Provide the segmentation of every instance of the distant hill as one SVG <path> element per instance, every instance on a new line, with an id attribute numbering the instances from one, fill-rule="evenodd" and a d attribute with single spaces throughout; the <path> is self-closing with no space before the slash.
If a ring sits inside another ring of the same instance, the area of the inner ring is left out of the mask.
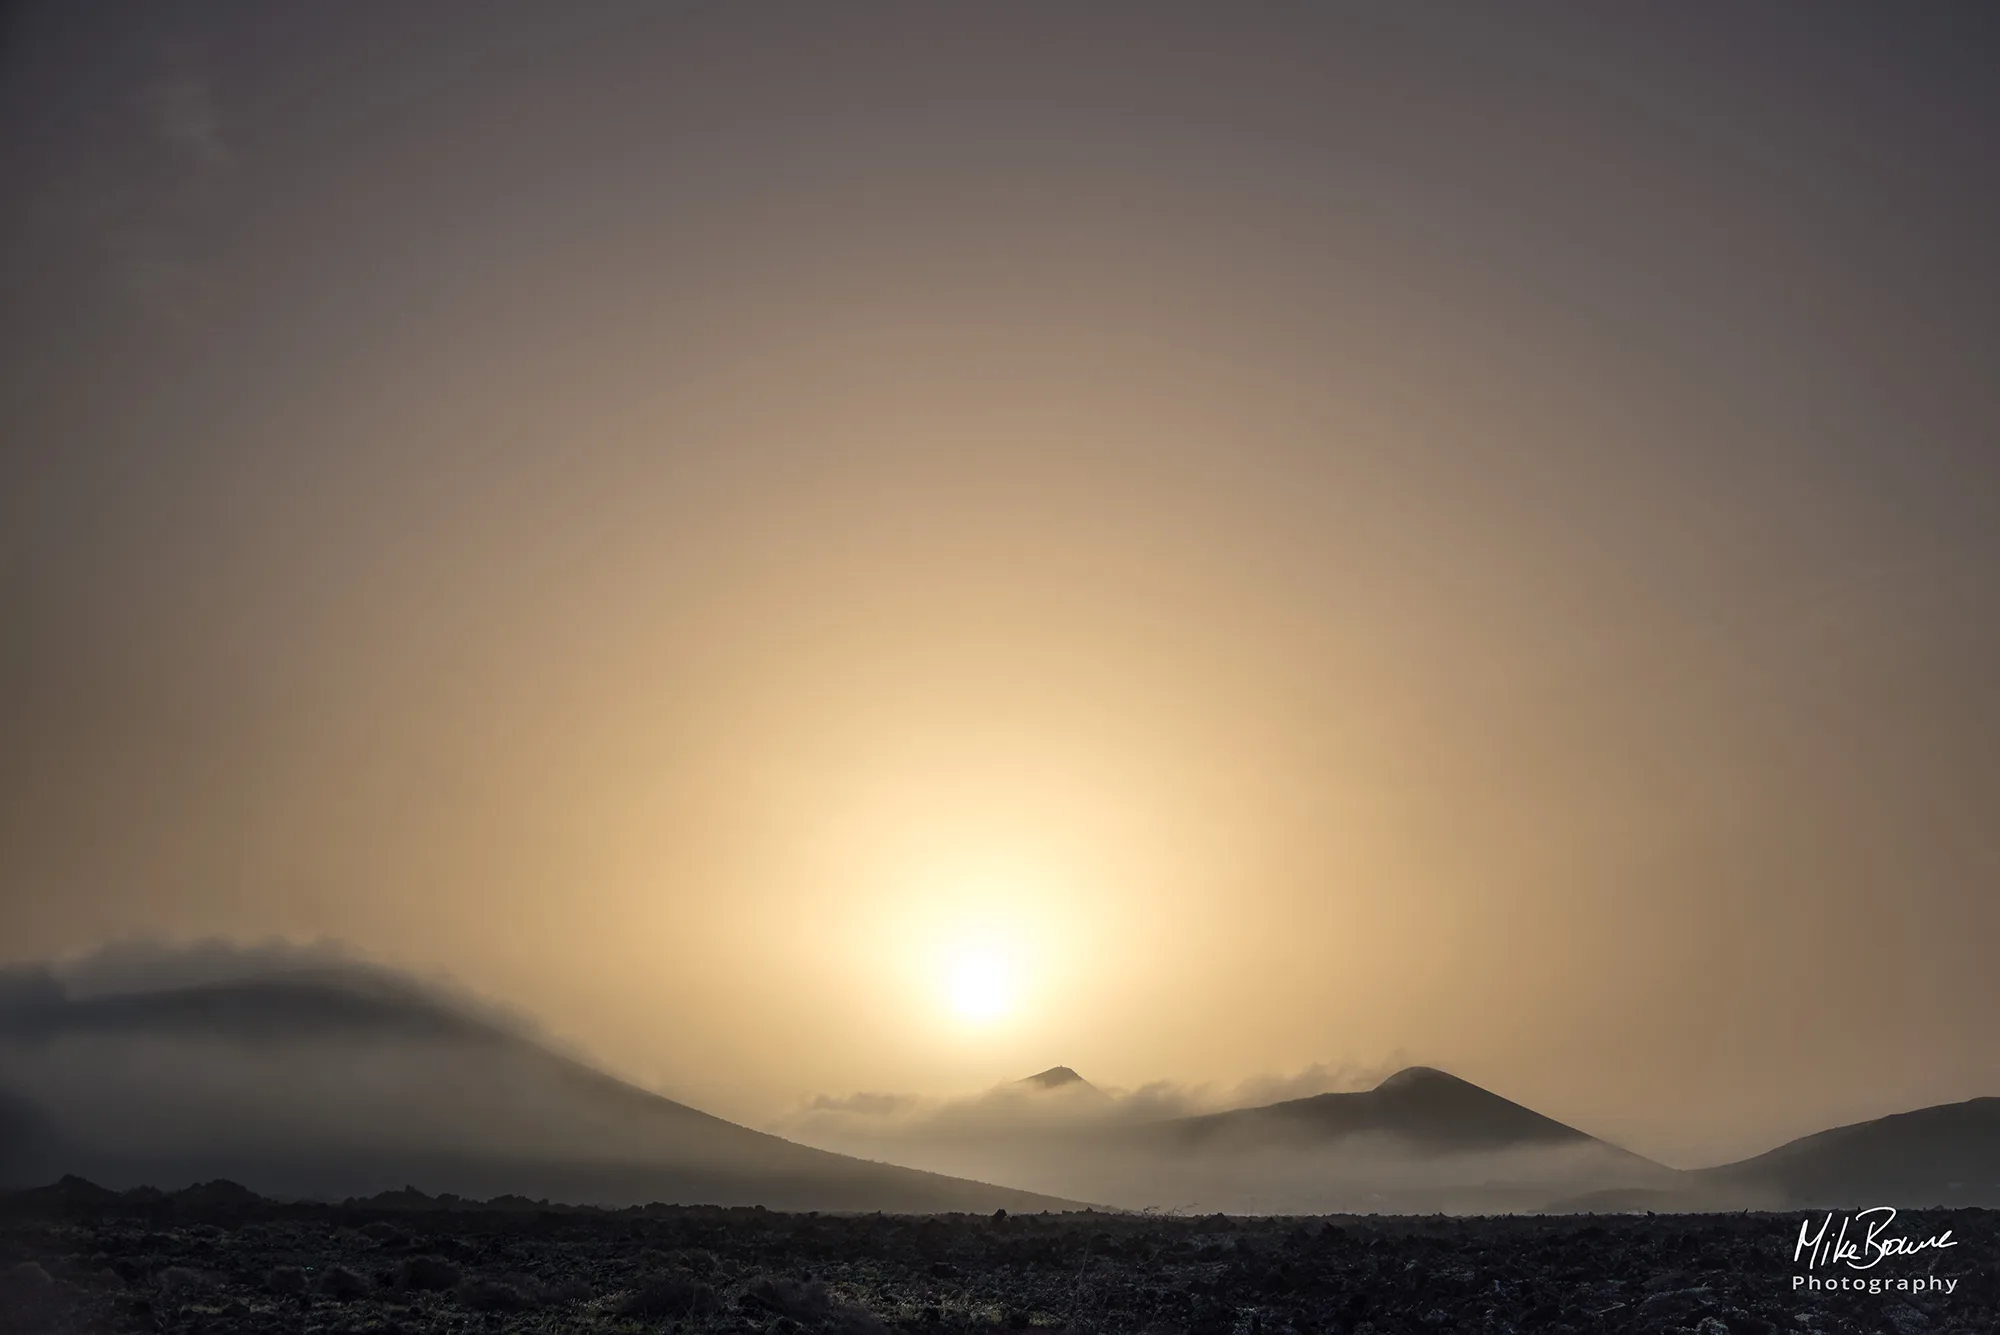
<path id="1" fill-rule="evenodd" d="M 1065 1207 L 1055 1198 L 828 1153 L 739 1126 L 625 1083 L 405 979 L 369 970 L 323 971 L 96 997 L 14 994 L 0 1018 L 0 1187 L 32 1187 L 69 1172 L 110 1187 L 179 1187 L 223 1177 L 267 1195 L 340 1199 L 412 1185 L 478 1199 L 506 1195 L 582 1204 L 701 1203 L 828 1211 L 1020 1211 Z"/>
<path id="2" fill-rule="evenodd" d="M 1704 1193 L 1778 1207 L 1953 1206 L 2000 1207 L 2000 1098 L 1984 1097 L 1895 1114 L 1806 1136 L 1752 1158 L 1689 1174 L 1696 1188 Z"/>
<path id="3" fill-rule="evenodd" d="M 1364 1134 L 1392 1136 L 1404 1144 L 1430 1152 L 1464 1152 L 1526 1146 L 1598 1143 L 1584 1133 L 1448 1073 L 1418 1065 L 1396 1072 L 1369 1091 L 1324 1094 L 1266 1105 L 1181 1119 L 1162 1125 L 1162 1133 L 1193 1147 L 1233 1137 L 1254 1136 L 1267 1143 L 1315 1145 Z"/>
<path id="4" fill-rule="evenodd" d="M 1540 1209 L 1553 1200 L 1592 1192 L 1663 1188 L 1678 1176 L 1668 1169 L 1442 1071 L 1416 1066 L 1390 1077 L 1372 1090 L 1312 1097 L 1192 1117 L 1163 1115 L 1171 1100 L 1115 1097 L 1095 1088 L 1070 1067 L 1056 1066 L 925 1117 L 838 1126 L 821 1144 L 958 1175 L 1001 1181 L 1049 1194 L 1131 1208 L 1193 1209 L 1243 1213 L 1506 1211 Z"/>
<path id="5" fill-rule="evenodd" d="M 1669 1169 L 1439 1069 L 1412 1066 L 1370 1088 L 1194 1116 L 1146 1115 L 1161 1104 L 1111 1095 L 1063 1065 L 1012 1082 L 936 1117 L 886 1121 L 855 1157 L 746 1128 L 619 1081 L 507 1020 L 390 971 L 341 966 L 75 996 L 46 978 L 0 977 L 0 1189 L 37 1186 L 71 1173 L 116 1190 L 229 1180 L 271 1197 L 345 1199 L 413 1187 L 432 1194 L 615 1206 L 656 1202 L 835 1211 L 1036 1211 L 1078 1203 L 1247 1213 L 1593 1211 L 1961 1205 L 2000 1206 L 2000 1098 L 1973 1099 L 1827 1130 L 1740 1162 L 1692 1172 Z"/>
<path id="6" fill-rule="evenodd" d="M 1653 1189 L 1674 1180 L 1674 1171 L 1561 1123 L 1447 1072 L 1420 1066 L 1399 1071 L 1368 1091 L 1324 1094 L 1253 1107 L 1142 1124 L 1120 1131 L 1118 1149 L 1129 1162 L 1142 1162 L 1154 1192 L 1176 1193 L 1203 1208 L 1265 1212 L 1532 1211 L 1562 1197 L 1597 1191 Z"/>
<path id="7" fill-rule="evenodd" d="M 1294 1176 L 1293 1187 L 1265 1196 L 1338 1209 L 1366 1199 L 1381 1209 L 1660 1211 L 1866 1207 L 1870 1205 L 2000 1207 L 2000 1098 L 1981 1098 L 1906 1112 L 1813 1134 L 1741 1162 L 1694 1171 L 1671 1170 L 1442 1071 L 1414 1066 L 1390 1077 L 1371 1091 L 1331 1094 L 1165 1122 L 1135 1129 L 1165 1164 L 1201 1165 L 1209 1193 L 1228 1195 L 1233 1182 L 1247 1191 L 1261 1164 L 1283 1163 Z"/>
<path id="8" fill-rule="evenodd" d="M 1107 1113 L 1113 1110 L 1116 1101 L 1110 1095 L 1083 1077 L 1071 1067 L 1059 1065 L 1013 1082 L 1012 1089 L 1034 1096 L 1030 1101 L 1031 1106 L 1058 1107 L 1068 1110 L 1072 1115 L 1093 1116 Z"/>

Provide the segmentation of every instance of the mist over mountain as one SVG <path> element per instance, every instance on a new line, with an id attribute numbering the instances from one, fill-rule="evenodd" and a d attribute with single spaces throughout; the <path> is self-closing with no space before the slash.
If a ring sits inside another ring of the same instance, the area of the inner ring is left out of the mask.
<path id="1" fill-rule="evenodd" d="M 785 1126 L 810 1143 L 960 1174 L 976 1163 L 997 1179 L 1092 1200 L 1133 1208 L 1184 1208 L 1256 1213 L 1537 1209 L 1565 1195 L 1594 1190 L 1661 1188 L 1676 1178 L 1673 1171 L 1430 1067 L 1409 1067 L 1380 1078 L 1367 1089 L 1329 1092 L 1236 1108 L 1191 1107 L 1202 1099 L 1164 1084 L 1122 1094 L 1101 1090 L 1070 1068 L 1059 1066 L 969 1098 L 927 1105 L 911 1100 L 816 1106 Z M 1284 1086 L 1268 1079 L 1239 1088 L 1238 1097 Z"/>
<path id="2" fill-rule="evenodd" d="M 1158 1083 L 1130 1091 L 1102 1087 L 1062 1064 L 964 1098 L 940 1100 L 882 1093 L 816 1097 L 772 1134 L 737 1125 L 615 1079 L 538 1031 L 532 1020 L 455 989 L 322 947 L 122 946 L 61 964 L 0 969 L 0 1188 L 38 1185 L 72 1173 L 112 1187 L 178 1187 L 223 1177 L 272 1196 L 343 1198 L 411 1186 L 473 1198 L 508 1195 L 584 1204 L 707 1203 L 856 1211 L 1039 1210 L 1081 1201 L 1118 1207 L 1261 1213 L 1716 1209 L 2000 1203 L 2000 1099 L 1974 1099 L 1831 1129 L 1738 1162 L 1695 1171 L 1673 1170 L 1437 1068 L 1410 1065 L 1359 1087 L 1247 1103 L 1263 1093 L 1359 1077 L 1351 1067 L 1248 1082 L 1225 1094 Z"/>
<path id="3" fill-rule="evenodd" d="M 928 1211 L 1050 1208 L 1062 1202 L 823 1152 L 734 1124 L 624 1083 L 553 1047 L 480 1003 L 390 970 L 324 952 L 276 950 L 96 957 L 65 968 L 23 967 L 0 973 L 0 1186 L 28 1186 L 71 1172 L 105 1185 L 173 1187 L 223 1177 L 271 1195 L 340 1198 L 404 1186 L 481 1198 L 504 1194 L 608 1205 L 667 1202 L 763 1205 L 795 1209 Z"/>
<path id="4" fill-rule="evenodd" d="M 1714 1210 L 2000 1204 L 2000 1099 L 1979 1099 L 1904 1113 L 1809 1136 L 1742 1162 L 1691 1171 L 1667 1167 L 1434 1067 L 1406 1066 L 1365 1089 L 1329 1092 L 1234 1108 L 1187 1113 L 1170 1086 L 1124 1094 L 1100 1090 L 1072 1069 L 1060 1066 L 968 1098 L 941 1102 L 886 1095 L 820 1101 L 786 1125 L 809 1143 L 961 1175 L 980 1175 L 1038 1190 L 1129 1207 L 1256 1213 Z"/>
<path id="5" fill-rule="evenodd" d="M 1392 1074 L 1372 1089 L 1348 1093 L 1332 1093 L 1186 1119 L 1156 1128 L 1164 1142 L 1196 1147 L 1243 1138 L 1311 1145 L 1356 1134 L 1387 1134 L 1399 1137 L 1415 1149 L 1437 1152 L 1503 1149 L 1532 1144 L 1574 1144 L 1592 1140 L 1586 1134 L 1437 1069 L 1415 1065 Z"/>
<path id="6" fill-rule="evenodd" d="M 1768 1204 L 1769 1208 L 1836 1207 L 1860 1202 L 1905 1206 L 2000 1206 L 2000 1098 L 1985 1097 L 1894 1114 L 1805 1136 L 1748 1159 L 1692 1173 L 1701 1193 Z"/>
<path id="7" fill-rule="evenodd" d="M 951 1135 L 968 1130 L 993 1131 L 1043 1123 L 1096 1119 L 1132 1124 L 1163 1122 L 1332 1093 L 1369 1089 L 1408 1064 L 1396 1053 L 1383 1063 L 1315 1063 L 1292 1073 L 1257 1075 L 1227 1086 L 1157 1079 L 1130 1089 L 1097 1084 L 1063 1064 L 969 1094 L 941 1098 L 879 1091 L 813 1095 L 794 1111 L 773 1121 L 769 1128 L 782 1134 L 835 1139 Z"/>
<path id="8" fill-rule="evenodd" d="M 1988 4 L 757 5 L 18 0 L 0 28 L 0 966 L 55 958 L 117 933 L 331 936 L 489 986 L 593 1055 L 498 1007 L 319 948 L 129 947 L 0 980 L 0 1149 L 29 1178 L 54 1165 L 118 1182 L 227 1173 L 274 1192 L 382 1187 L 881 1204 L 927 1194 L 765 1187 L 837 1171 L 815 1148 L 1091 1201 L 1207 1208 L 1477 1208 L 1665 1191 L 1777 1200 L 1980 1181 L 1978 1108 L 1768 1151 L 1808 1132 L 2000 1093 L 2000 843 L 2000 152 L 2000 6 Z M 1363 1080 L 1335 1067 L 1223 1089 L 1244 1073 L 1409 1050 Z"/>

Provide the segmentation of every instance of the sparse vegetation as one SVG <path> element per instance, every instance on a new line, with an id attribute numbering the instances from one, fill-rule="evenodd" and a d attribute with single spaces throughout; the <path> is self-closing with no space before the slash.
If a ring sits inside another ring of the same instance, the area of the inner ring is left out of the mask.
<path id="1" fill-rule="evenodd" d="M 772 1312 L 806 1327 L 846 1335 L 873 1335 L 886 1329 L 865 1306 L 840 1300 L 822 1280 L 799 1281 L 780 1275 L 763 1275 L 745 1284 L 740 1305 Z"/>
<path id="2" fill-rule="evenodd" d="M 1924 1263 L 1961 1281 L 1953 1296 L 1793 1292 L 1796 1215 L 1253 1218 L 1094 1213 L 992 1216 L 794 1215 L 751 1209 L 663 1206 L 614 1211 L 424 1204 L 423 1197 L 294 1206 L 209 1194 L 84 1193 L 80 1188 L 0 1196 L 0 1335 L 143 1332 L 153 1335 L 264 1335 L 268 1332 L 601 1335 L 655 1332 L 814 1335 L 1065 1330 L 1078 1335 L 1384 1335 L 1409 1331 L 1581 1335 L 1628 1331 L 1744 1335 L 1980 1331 L 2000 1328 L 1984 1269 L 2000 1240 L 2000 1216 L 1988 1211 L 1906 1212 L 1898 1227 L 1929 1235 L 1950 1227 L 1960 1245 Z"/>
<path id="3" fill-rule="evenodd" d="M 458 1267 L 435 1255 L 420 1255 L 405 1259 L 398 1268 L 395 1275 L 396 1287 L 414 1291 L 445 1291 L 457 1287 L 463 1277 Z"/>
<path id="4" fill-rule="evenodd" d="M 308 1277 L 303 1269 L 295 1266 L 278 1266 L 269 1271 L 264 1285 L 273 1294 L 292 1295 L 304 1293 L 309 1285 Z"/>
<path id="5" fill-rule="evenodd" d="M 490 1312 L 523 1312 L 539 1306 L 539 1301 L 516 1285 L 499 1279 L 481 1278 L 466 1281 L 456 1288 L 456 1296 L 461 1304 L 475 1311 Z"/>
<path id="6" fill-rule="evenodd" d="M 315 1291 L 327 1297 L 343 1302 L 366 1296 L 372 1287 L 365 1278 L 350 1268 L 336 1265 L 328 1268 L 322 1272 L 314 1286 Z"/>
<path id="7" fill-rule="evenodd" d="M 704 1315 L 716 1310 L 719 1305 L 713 1288 L 687 1273 L 670 1273 L 649 1279 L 621 1300 L 617 1309 L 623 1314 L 647 1319 L 678 1319 Z"/>

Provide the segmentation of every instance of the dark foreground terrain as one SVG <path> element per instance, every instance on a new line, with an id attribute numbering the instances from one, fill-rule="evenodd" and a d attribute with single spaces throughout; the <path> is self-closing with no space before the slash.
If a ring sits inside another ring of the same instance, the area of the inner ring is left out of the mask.
<path id="1" fill-rule="evenodd" d="M 1896 1332 L 2000 1330 L 1992 1272 L 2000 1214 L 1977 1210 L 1903 1212 L 1892 1232 L 1918 1238 L 1952 1230 L 1954 1246 L 1839 1274 L 1863 1281 L 1951 1277 L 1956 1292 L 1796 1291 L 1793 1255 L 1801 1215 L 1239 1218 L 1099 1214 L 985 1216 L 811 1216 L 742 1208 L 655 1206 L 618 1211 L 559 1209 L 512 1197 L 480 1204 L 407 1192 L 336 1205 L 271 1203 L 224 1182 L 174 1193 L 105 1191 L 70 1178 L 56 1187 L 0 1196 L 0 1331 L 323 1332 L 842 1332 L 1062 1329 L 1092 1332 L 1418 1332 L 1485 1331 Z"/>

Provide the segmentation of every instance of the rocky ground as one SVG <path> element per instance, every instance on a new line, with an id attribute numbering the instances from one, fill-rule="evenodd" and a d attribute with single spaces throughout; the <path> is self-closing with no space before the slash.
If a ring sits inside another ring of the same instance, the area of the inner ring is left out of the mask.
<path id="1" fill-rule="evenodd" d="M 868 1332 L 1054 1329 L 1093 1333 L 1476 1332 L 1853 1332 L 2000 1331 L 2000 1302 L 1993 1280 L 2000 1212 L 1904 1212 L 1894 1231 L 1927 1238 L 1949 1228 L 1956 1246 L 1841 1274 L 1860 1279 L 1947 1276 L 1958 1281 L 1954 1294 L 1794 1290 L 1799 1215 L 1244 1218 L 1082 1214 L 999 1217 L 819 1216 L 671 1205 L 621 1211 L 555 1209 L 513 1198 L 480 1204 L 401 1193 L 338 1205 L 270 1203 L 225 1183 L 174 1193 L 108 1193 L 72 1179 L 58 1187 L 0 1197 L 0 1332 L 549 1332 Z"/>

